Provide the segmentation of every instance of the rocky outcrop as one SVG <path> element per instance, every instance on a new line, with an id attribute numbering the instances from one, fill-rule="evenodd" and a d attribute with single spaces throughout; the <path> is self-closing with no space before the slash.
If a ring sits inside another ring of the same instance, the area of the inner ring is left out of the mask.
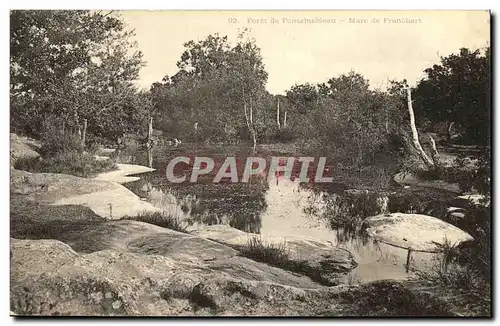
<path id="1" fill-rule="evenodd" d="M 106 245 L 110 248 L 84 254 L 57 240 L 23 240 L 11 239 L 11 311 L 17 315 L 82 315 L 171 316 L 194 315 L 284 315 L 288 316 L 347 315 L 362 315 L 369 311 L 373 315 L 395 314 L 404 315 L 412 311 L 425 315 L 436 315 L 451 314 L 438 299 L 427 298 L 423 307 L 419 293 L 412 293 L 396 282 L 360 286 L 323 287 L 307 278 L 241 257 L 232 256 L 232 249 L 209 241 L 168 230 L 160 234 L 172 236 L 171 245 L 165 248 L 165 240 L 156 246 L 154 241 L 140 237 L 148 246 L 140 246 L 137 241 L 123 241 L 121 246 Z M 400 295 L 406 299 L 405 306 L 394 306 L 391 301 Z M 194 249 L 187 249 L 196 241 L 201 243 Z M 205 261 L 200 258 L 214 256 L 215 260 Z M 181 245 L 185 241 L 191 245 Z"/>
<path id="2" fill-rule="evenodd" d="M 21 195 L 26 199 L 31 201 L 56 205 L 81 205 L 90 208 L 98 215 L 104 218 L 111 219 L 116 219 L 126 216 L 133 216 L 146 211 L 158 211 L 160 210 L 147 202 L 143 201 L 131 191 L 117 182 L 83 178 L 69 175 L 52 173 L 33 173 L 11 169 L 11 193 Z M 116 175 L 121 176 L 123 172 L 120 172 Z"/>
<path id="3" fill-rule="evenodd" d="M 192 314 L 199 309 L 202 313 L 224 313 L 225 309 L 220 297 L 230 294 L 246 297 L 252 288 L 264 295 L 271 295 L 273 288 L 283 288 L 294 287 L 299 294 L 301 289 L 316 289 L 321 287 L 307 278 L 241 257 L 236 257 L 233 249 L 200 238 L 168 231 L 157 234 L 155 238 L 143 235 L 134 240 L 108 243 L 98 246 L 110 248 L 86 254 L 79 254 L 63 243 L 55 240 L 11 240 L 11 308 L 16 314 L 139 315 L 175 315 Z M 238 306 L 243 303 L 237 299 L 231 298 Z M 211 302 L 218 299 L 220 303 Z"/>
<path id="4" fill-rule="evenodd" d="M 40 143 L 36 140 L 25 137 L 19 136 L 17 134 L 11 133 L 10 136 L 10 148 L 11 166 L 14 166 L 19 159 L 25 159 L 36 158 L 41 157 L 37 151 L 40 147 Z"/>
<path id="5" fill-rule="evenodd" d="M 330 242 L 303 237 L 286 237 L 286 238 L 275 236 L 262 237 L 258 234 L 247 233 L 231 227 L 227 225 L 202 225 L 189 232 L 200 237 L 216 241 L 240 250 L 244 250 L 252 239 L 254 238 L 265 246 L 282 246 L 288 257 L 288 264 L 292 270 L 299 272 L 310 277 L 314 280 L 326 285 L 336 285 L 339 281 L 339 274 L 349 272 L 357 266 L 353 256 L 349 251 L 341 248 L 333 247 Z"/>

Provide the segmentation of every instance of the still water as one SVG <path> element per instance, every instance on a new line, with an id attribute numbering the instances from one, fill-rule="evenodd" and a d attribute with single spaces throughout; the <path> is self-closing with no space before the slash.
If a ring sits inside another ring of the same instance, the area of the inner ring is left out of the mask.
<path id="1" fill-rule="evenodd" d="M 359 228 L 364 218 L 397 209 L 388 204 L 386 196 L 374 194 L 369 196 L 350 193 L 344 190 L 336 191 L 324 191 L 316 187 L 281 178 L 258 179 L 248 183 L 216 183 L 206 182 L 173 184 L 168 182 L 164 174 L 165 167 L 172 155 L 190 155 L 194 153 L 183 153 L 181 148 L 174 151 L 159 151 L 154 154 L 153 166 L 157 171 L 141 175 L 141 179 L 125 185 L 140 196 L 166 212 L 190 224 L 202 223 L 207 224 L 227 224 L 244 231 L 261 234 L 263 239 L 269 236 L 292 237 L 301 237 L 327 241 L 334 247 L 346 249 L 353 254 L 358 266 L 343 279 L 347 283 L 357 283 L 383 279 L 405 279 L 410 277 L 405 268 L 408 251 L 369 239 Z M 437 257 L 433 254 L 413 252 L 412 256 L 411 267 L 420 270 L 430 268 Z M 148 165 L 152 157 L 139 150 L 131 155 L 119 157 L 120 162 Z M 220 152 L 221 156 L 228 154 Z"/>

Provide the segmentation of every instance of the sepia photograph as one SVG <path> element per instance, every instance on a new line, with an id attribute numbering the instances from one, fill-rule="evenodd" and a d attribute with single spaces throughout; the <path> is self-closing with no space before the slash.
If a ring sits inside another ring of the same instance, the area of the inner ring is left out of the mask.
<path id="1" fill-rule="evenodd" d="M 10 90 L 10 315 L 16 318 L 41 316 L 212 317 L 229 316 L 306 317 L 492 317 L 491 138 L 491 13 L 487 10 L 339 11 L 329 10 L 10 10 Z"/>

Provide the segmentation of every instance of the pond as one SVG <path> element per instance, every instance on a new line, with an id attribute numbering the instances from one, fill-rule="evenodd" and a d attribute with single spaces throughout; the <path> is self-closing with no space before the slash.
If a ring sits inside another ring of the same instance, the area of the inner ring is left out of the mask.
<path id="1" fill-rule="evenodd" d="M 209 224 L 227 224 L 246 232 L 259 233 L 264 238 L 270 236 L 312 238 L 331 242 L 332 246 L 346 249 L 353 254 L 358 265 L 355 269 L 345 276 L 344 281 L 349 284 L 384 279 L 406 279 L 409 275 L 405 268 L 408 251 L 369 239 L 361 228 L 361 221 L 367 217 L 387 212 L 420 213 L 428 213 L 429 209 L 434 210 L 434 216 L 446 210 L 446 200 L 439 198 L 432 201 L 430 209 L 427 201 L 425 208 L 414 193 L 403 192 L 400 186 L 394 185 L 393 191 L 381 193 L 350 188 L 345 176 L 340 176 L 328 185 L 311 183 L 307 184 L 282 178 L 278 174 L 268 179 L 257 176 L 246 183 L 225 181 L 213 184 L 207 174 L 196 182 L 171 183 L 165 176 L 166 165 L 174 156 L 206 156 L 214 158 L 222 158 L 232 155 L 239 157 L 251 155 L 248 149 L 233 146 L 215 148 L 190 148 L 176 147 L 156 148 L 152 154 L 153 159 L 152 166 L 156 171 L 141 175 L 141 179 L 125 185 L 135 193 L 172 215 L 192 224 L 200 223 Z M 430 268 L 436 258 L 435 254 L 414 252 L 412 256 L 411 267 L 420 270 Z M 119 162 L 148 165 L 151 156 L 143 150 L 127 154 L 119 153 Z M 288 157 L 292 154 L 261 151 L 258 156 L 280 155 Z M 192 171 L 192 164 L 184 171 Z"/>

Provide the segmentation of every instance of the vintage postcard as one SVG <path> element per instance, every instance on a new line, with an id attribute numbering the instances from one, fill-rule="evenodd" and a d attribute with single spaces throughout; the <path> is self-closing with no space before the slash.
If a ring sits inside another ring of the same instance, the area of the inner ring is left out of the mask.
<path id="1" fill-rule="evenodd" d="M 491 88 L 490 11 L 217 11 L 11 10 L 10 15 L 10 309 L 11 316 L 289 316 L 307 317 L 412 316 L 492 317 L 491 208 L 490 198 Z"/>

